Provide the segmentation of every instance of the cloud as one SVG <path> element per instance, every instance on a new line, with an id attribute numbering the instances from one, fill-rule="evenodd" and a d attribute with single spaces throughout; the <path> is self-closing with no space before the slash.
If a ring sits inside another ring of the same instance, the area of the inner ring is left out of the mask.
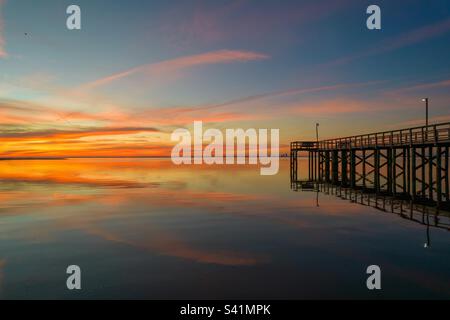
<path id="1" fill-rule="evenodd" d="M 186 124 L 191 123 L 195 120 L 201 120 L 205 123 L 256 120 L 266 120 L 272 118 L 274 114 L 262 114 L 264 105 L 253 105 L 250 103 L 267 100 L 316 93 L 351 89 L 380 84 L 386 81 L 368 81 L 370 82 L 348 83 L 334 84 L 316 87 L 304 88 L 293 88 L 263 93 L 229 100 L 221 103 L 198 106 L 151 110 L 138 115 L 138 118 L 151 116 L 152 113 L 157 115 L 152 117 L 152 121 L 157 121 L 158 118 L 164 121 L 156 123 L 163 124 Z M 277 102 L 277 115 L 283 114 L 283 108 L 285 104 Z M 214 109 L 229 108 L 235 107 L 236 112 L 228 111 L 219 112 Z M 273 111 L 273 102 L 267 105 L 270 110 Z M 254 112 L 255 106 L 259 112 Z M 245 111 L 241 108 L 245 104 Z"/>
<path id="2" fill-rule="evenodd" d="M 2 6 L 3 6 L 5 2 L 4 0 L 0 0 L 0 58 L 5 58 L 7 55 L 5 47 L 6 43 L 6 42 L 3 35 L 4 31 L 4 23 L 2 17 Z"/>
<path id="3" fill-rule="evenodd" d="M 384 107 L 376 102 L 347 98 L 340 97 L 342 98 L 337 98 L 331 99 L 315 102 L 310 102 L 299 104 L 295 104 L 288 108 L 292 113 L 313 116 L 333 115 L 353 113 L 362 113 L 375 112 Z"/>
<path id="4" fill-rule="evenodd" d="M 24 101 L 0 100 L 0 126 L 2 130 L 0 137 L 4 143 L 0 148 L 0 153 L 4 157 L 59 157 L 82 156 L 158 156 L 170 154 L 170 142 L 168 134 L 175 127 L 183 127 L 191 125 L 195 120 L 202 120 L 204 124 L 261 121 L 266 121 L 275 117 L 290 117 L 294 114 L 315 115 L 322 113 L 327 114 L 338 114 L 361 111 L 359 101 L 330 101 L 321 103 L 304 101 L 293 103 L 291 98 L 305 94 L 315 95 L 322 92 L 341 91 L 380 83 L 380 80 L 362 83 L 340 83 L 308 88 L 292 88 L 239 98 L 212 105 L 188 106 L 165 108 L 148 108 L 144 110 L 137 110 L 115 106 L 100 110 L 86 112 L 66 111 L 58 111 L 39 104 Z M 289 102 L 278 100 L 287 97 Z M 276 98 L 277 109 L 273 108 L 274 103 Z"/>
<path id="5" fill-rule="evenodd" d="M 425 41 L 431 38 L 437 37 L 450 31 L 450 18 L 430 25 L 420 27 L 413 30 L 385 40 L 379 43 L 375 46 L 361 52 L 326 63 L 321 67 L 328 67 L 332 65 L 338 65 L 345 64 L 358 59 L 389 52 L 418 43 Z"/>
<path id="6" fill-rule="evenodd" d="M 420 119 L 415 119 L 407 121 L 396 123 L 391 125 L 391 127 L 396 128 L 396 129 L 400 127 L 416 127 L 425 125 L 425 120 L 422 118 L 418 118 Z M 430 124 L 436 123 L 439 123 L 450 122 L 450 115 L 443 115 L 441 116 L 437 116 L 429 118 Z"/>
<path id="7" fill-rule="evenodd" d="M 150 132 L 159 132 L 159 130 L 154 128 L 148 127 L 124 127 L 110 128 L 107 127 L 103 128 L 91 128 L 71 131 L 67 130 L 54 130 L 38 131 L 24 132 L 4 133 L 0 133 L 0 137 L 4 140 L 16 140 L 14 139 L 23 140 L 26 138 L 40 138 L 38 139 L 47 138 L 68 138 L 72 139 L 77 138 L 92 136 L 115 135 L 120 135 L 137 133 Z"/>
<path id="8" fill-rule="evenodd" d="M 277 48 L 289 46 L 294 42 L 301 41 L 302 30 L 306 30 L 306 25 L 319 21 L 340 11 L 344 11 L 350 4 L 356 4 L 358 0 L 321 0 L 301 2 L 299 1 L 287 2 L 282 5 L 275 1 L 259 1 L 256 7 L 252 1 L 242 0 L 230 0 L 220 4 L 212 1 L 201 1 L 184 5 L 175 6 L 163 16 L 159 33 L 165 36 L 170 45 L 180 48 L 190 48 L 233 41 L 249 43 L 270 43 Z"/>
<path id="9" fill-rule="evenodd" d="M 429 83 L 424 83 L 408 87 L 402 88 L 395 90 L 391 91 L 391 93 L 398 93 L 410 91 L 422 90 L 429 89 L 442 88 L 449 87 L 450 85 L 450 80 L 443 80 L 441 81 Z"/>
<path id="10" fill-rule="evenodd" d="M 267 59 L 270 57 L 264 54 L 247 51 L 222 50 L 200 54 L 187 56 L 186 56 L 151 64 L 146 64 L 117 73 L 96 80 L 82 86 L 82 88 L 89 89 L 104 85 L 132 75 L 143 73 L 147 75 L 158 75 L 170 73 L 174 73 L 181 70 L 196 66 L 213 64 L 237 62 L 243 62 L 257 60 Z"/>
<path id="11" fill-rule="evenodd" d="M 380 53 L 391 51 L 404 47 L 427 40 L 431 38 L 439 36 L 450 31 L 450 19 L 445 19 L 447 20 L 440 21 L 431 25 L 421 27 L 413 30 L 413 31 L 402 34 L 401 35 L 387 40 L 381 43 L 381 47 L 379 49 L 373 50 L 373 52 Z"/>
<path id="12" fill-rule="evenodd" d="M 233 105 L 238 105 L 244 103 L 252 102 L 260 100 L 275 98 L 280 97 L 306 94 L 330 91 L 340 90 L 378 84 L 384 81 L 369 81 L 371 82 L 357 83 L 347 83 L 330 85 L 317 87 L 305 88 L 295 88 L 270 92 L 236 99 L 232 100 L 219 104 L 202 107 L 196 110 L 203 109 L 207 109 L 225 107 Z"/>

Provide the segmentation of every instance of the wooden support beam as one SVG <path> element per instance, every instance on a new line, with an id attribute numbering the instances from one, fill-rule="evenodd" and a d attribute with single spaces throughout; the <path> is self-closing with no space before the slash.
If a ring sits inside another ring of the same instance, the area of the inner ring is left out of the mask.
<path id="1" fill-rule="evenodd" d="M 406 194 L 410 194 L 410 185 L 408 181 L 409 181 L 410 175 L 410 149 L 408 146 L 406 149 L 405 147 L 403 153 L 404 151 L 403 163 L 404 167 L 403 168 L 403 193 Z M 406 164 L 405 162 L 406 160 Z"/>
<path id="2" fill-rule="evenodd" d="M 426 179 L 425 175 L 426 165 L 426 159 L 425 148 L 422 147 L 421 150 L 421 170 L 422 168 L 421 175 L 421 183 L 422 181 L 421 196 L 424 197 L 425 197 L 426 191 Z"/>
<path id="3" fill-rule="evenodd" d="M 445 193 L 446 201 L 450 201 L 449 179 L 449 148 L 447 145 L 445 148 L 444 158 L 445 160 Z"/>
<path id="4" fill-rule="evenodd" d="M 308 180 L 311 180 L 311 174 L 312 166 L 311 155 L 311 151 L 308 151 Z"/>
<path id="5" fill-rule="evenodd" d="M 339 182 L 339 171 L 338 173 L 339 159 L 338 152 L 337 150 L 333 150 L 332 153 L 332 167 L 333 183 L 336 184 Z"/>
<path id="6" fill-rule="evenodd" d="M 433 153 L 433 147 L 430 146 L 428 149 L 428 187 L 429 195 L 428 195 L 430 200 L 433 200 L 433 158 L 434 160 Z"/>
<path id="7" fill-rule="evenodd" d="M 350 152 L 350 185 L 353 189 L 355 187 L 356 175 L 356 155 L 356 151 L 352 149 Z"/>
<path id="8" fill-rule="evenodd" d="M 325 151 L 325 180 L 326 182 L 330 182 L 330 151 Z"/>
<path id="9" fill-rule="evenodd" d="M 374 152 L 374 184 L 375 192 L 378 193 L 380 192 L 380 149 L 376 148 Z"/>
<path id="10" fill-rule="evenodd" d="M 343 186 L 347 186 L 348 185 L 347 166 L 347 150 L 342 150 L 341 153 L 341 183 Z"/>
<path id="11" fill-rule="evenodd" d="M 362 171 L 363 187 L 366 188 L 366 176 L 367 178 L 366 169 L 366 151 L 367 150 L 363 149 L 362 154 Z"/>
<path id="12" fill-rule="evenodd" d="M 414 146 L 411 150 L 411 177 L 410 181 L 411 189 L 411 195 L 413 200 L 417 199 L 416 198 L 417 191 L 416 190 L 417 181 L 416 172 L 416 162 L 417 154 L 416 149 Z"/>
<path id="13" fill-rule="evenodd" d="M 442 154 L 441 147 L 437 147 L 436 154 L 436 199 L 438 207 L 439 207 L 442 201 L 442 175 L 441 160 Z"/>
<path id="14" fill-rule="evenodd" d="M 405 150 L 406 152 L 406 166 L 405 170 L 406 170 L 405 174 L 406 180 L 405 182 L 406 188 L 405 192 L 410 195 L 411 193 L 411 186 L 410 182 L 411 176 L 411 150 L 408 146 Z"/>

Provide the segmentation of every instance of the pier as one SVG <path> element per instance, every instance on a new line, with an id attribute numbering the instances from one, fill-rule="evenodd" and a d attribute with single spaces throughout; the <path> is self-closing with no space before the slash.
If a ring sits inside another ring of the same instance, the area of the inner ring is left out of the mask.
<path id="1" fill-rule="evenodd" d="M 310 182 L 326 183 L 366 191 L 370 193 L 388 195 L 423 203 L 433 204 L 438 207 L 446 207 L 450 206 L 449 168 L 450 122 L 417 127 L 318 141 L 297 141 L 291 142 L 290 149 L 291 171 L 291 183 L 303 182 L 298 180 L 298 160 L 300 153 L 306 154 L 308 159 L 307 179 L 303 179 L 304 184 Z"/>

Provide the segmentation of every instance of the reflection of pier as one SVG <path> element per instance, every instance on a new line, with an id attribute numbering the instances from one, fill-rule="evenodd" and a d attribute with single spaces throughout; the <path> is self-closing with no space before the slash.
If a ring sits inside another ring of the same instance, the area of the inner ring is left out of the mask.
<path id="1" fill-rule="evenodd" d="M 329 195 L 333 195 L 342 199 L 350 201 L 357 204 L 372 207 L 384 212 L 388 212 L 396 214 L 405 219 L 410 220 L 428 227 L 434 227 L 444 229 L 450 232 L 450 212 L 431 205 L 422 203 L 420 204 L 413 201 L 386 195 L 367 192 L 361 189 L 353 189 L 327 183 L 315 183 L 314 189 L 317 193 L 321 192 Z M 303 181 L 291 181 L 291 188 L 295 191 L 302 190 Z"/>
<path id="2" fill-rule="evenodd" d="M 428 126 L 411 128 L 314 142 L 295 141 L 291 143 L 291 181 L 298 182 L 298 156 L 300 152 L 306 152 L 308 156 L 308 182 L 324 182 L 339 186 L 369 191 L 376 195 L 387 195 L 434 205 L 440 208 L 446 207 L 450 205 L 449 174 L 450 122 Z"/>

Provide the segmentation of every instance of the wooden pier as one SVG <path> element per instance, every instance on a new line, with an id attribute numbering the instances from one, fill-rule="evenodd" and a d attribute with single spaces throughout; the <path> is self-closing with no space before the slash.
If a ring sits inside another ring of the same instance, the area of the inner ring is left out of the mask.
<path id="1" fill-rule="evenodd" d="M 450 122 L 432 125 L 332 139 L 314 142 L 308 141 L 296 141 L 291 143 L 291 181 L 298 182 L 298 158 L 300 152 L 306 153 L 308 158 L 308 181 L 329 183 L 351 188 L 367 190 L 376 194 L 391 195 L 409 199 L 414 201 L 431 203 L 439 207 L 450 206 L 449 171 Z"/>

